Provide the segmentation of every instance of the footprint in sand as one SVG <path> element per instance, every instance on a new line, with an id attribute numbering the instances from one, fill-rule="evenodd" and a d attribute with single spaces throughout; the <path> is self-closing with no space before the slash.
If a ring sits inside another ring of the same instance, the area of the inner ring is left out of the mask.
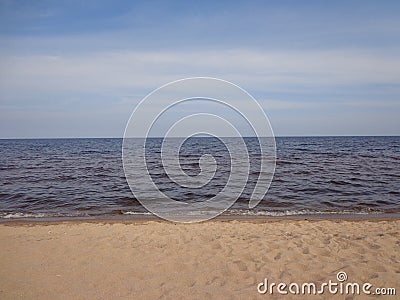
<path id="1" fill-rule="evenodd" d="M 219 242 L 214 242 L 211 247 L 213 249 L 221 249 L 222 248 Z"/>
<path id="2" fill-rule="evenodd" d="M 225 284 L 225 280 L 222 280 L 224 279 L 218 276 L 214 276 L 211 280 L 206 283 L 208 285 L 224 286 Z"/>
<path id="3" fill-rule="evenodd" d="M 371 249 L 377 250 L 381 248 L 379 245 L 375 244 L 371 244 L 369 245 Z"/>
<path id="4" fill-rule="evenodd" d="M 376 273 L 372 273 L 374 274 L 371 274 L 370 279 L 374 279 L 379 277 L 380 276 Z"/>
<path id="5" fill-rule="evenodd" d="M 237 266 L 240 272 L 241 271 L 247 271 L 247 266 L 243 261 L 237 260 L 239 261 L 234 261 L 234 262 Z"/>
<path id="6" fill-rule="evenodd" d="M 325 238 L 323 241 L 324 244 L 326 245 L 330 244 L 331 240 L 330 242 L 330 238 Z"/>

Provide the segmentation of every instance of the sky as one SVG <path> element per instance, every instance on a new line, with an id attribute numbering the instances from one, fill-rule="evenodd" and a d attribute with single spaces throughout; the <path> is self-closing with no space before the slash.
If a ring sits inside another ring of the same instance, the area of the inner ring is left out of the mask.
<path id="1" fill-rule="evenodd" d="M 400 135 L 400 1 L 60 1 L 22 1 L 0 0 L 0 138 L 107 137 L 122 137 L 128 120 L 134 108 L 147 94 L 166 83 L 183 78 L 200 76 L 221 78 L 238 85 L 254 96 L 266 112 L 276 136 L 341 135 Z"/>

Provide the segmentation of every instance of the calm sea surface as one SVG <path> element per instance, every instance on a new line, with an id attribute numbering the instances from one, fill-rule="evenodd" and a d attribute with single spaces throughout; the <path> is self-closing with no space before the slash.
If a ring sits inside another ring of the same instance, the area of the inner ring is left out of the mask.
<path id="1" fill-rule="evenodd" d="M 247 185 L 239 199 L 225 214 L 232 215 L 261 215 L 272 216 L 310 214 L 377 214 L 400 213 L 400 137 L 276 137 L 277 154 L 276 171 L 268 193 L 256 208 L 249 210 L 248 205 L 250 196 L 258 176 L 257 168 L 252 166 Z M 102 217 L 122 215 L 145 215 L 149 214 L 133 196 L 125 179 L 121 157 L 122 139 L 28 139 L 26 140 L 0 140 L 0 218 L 6 219 L 30 217 Z M 149 159 L 149 171 L 154 181 L 161 190 L 170 197 L 179 201 L 205 201 L 220 191 L 226 183 L 230 171 L 229 157 L 223 144 L 212 138 L 191 138 L 182 148 L 180 162 L 184 171 L 191 176 L 199 173 L 198 158 L 205 153 L 213 155 L 218 165 L 214 178 L 204 187 L 194 190 L 178 186 L 167 177 L 159 158 L 159 149 L 162 139 L 152 139 L 148 141 L 150 146 L 146 153 Z M 246 143 L 252 162 L 257 166 L 257 157 L 250 154 L 257 149 L 256 139 L 247 138 Z"/>

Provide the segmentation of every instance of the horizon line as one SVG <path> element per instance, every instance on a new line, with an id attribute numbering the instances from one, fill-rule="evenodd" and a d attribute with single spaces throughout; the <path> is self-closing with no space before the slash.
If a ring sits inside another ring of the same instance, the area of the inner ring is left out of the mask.
<path id="1" fill-rule="evenodd" d="M 41 139 L 45 140 L 46 139 L 124 139 L 124 137 L 0 137 L 0 140 L 37 140 Z M 388 135 L 275 135 L 274 138 L 290 138 L 299 137 L 297 138 L 304 137 L 400 137 L 400 134 L 390 134 Z M 149 137 L 128 137 L 134 139 L 155 138 L 159 139 L 161 138 L 166 138 L 162 136 L 153 136 Z M 239 137 L 225 136 L 221 136 L 221 138 L 237 138 Z M 244 136 L 241 138 L 255 138 L 258 136 Z M 184 136 L 177 136 L 175 137 L 169 137 L 172 138 L 187 138 Z M 211 136 L 198 136 L 204 138 L 208 138 Z M 264 137 L 258 137 L 261 138 L 266 138 Z"/>

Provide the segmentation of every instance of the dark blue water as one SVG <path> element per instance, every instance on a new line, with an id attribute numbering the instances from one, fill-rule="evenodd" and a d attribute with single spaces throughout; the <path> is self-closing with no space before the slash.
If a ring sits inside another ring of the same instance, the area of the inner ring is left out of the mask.
<path id="1" fill-rule="evenodd" d="M 257 207 L 250 210 L 248 206 L 249 197 L 258 177 L 257 156 L 251 158 L 253 162 L 248 182 L 239 200 L 225 213 L 232 215 L 279 215 L 314 214 L 367 214 L 400 213 L 400 137 L 276 137 L 277 153 L 277 161 L 275 175 L 268 193 Z M 26 140 L 0 140 L 0 218 L 37 217 L 75 217 L 141 214 L 147 212 L 133 196 L 126 181 L 121 158 L 122 139 L 30 139 Z M 174 185 L 163 170 L 163 166 L 158 159 L 158 149 L 161 139 L 149 140 L 151 146 L 146 153 L 150 158 L 149 171 L 153 179 L 164 193 L 174 199 L 182 201 L 200 201 L 210 198 L 221 190 L 226 183 L 230 167 L 223 145 L 207 138 L 199 138 L 184 145 L 181 152 L 180 163 L 187 174 L 197 175 L 199 171 L 198 157 L 206 152 L 213 155 L 219 165 L 212 181 L 202 188 L 194 191 Z M 257 148 L 257 144 L 250 138 L 245 141 L 250 153 Z"/>

